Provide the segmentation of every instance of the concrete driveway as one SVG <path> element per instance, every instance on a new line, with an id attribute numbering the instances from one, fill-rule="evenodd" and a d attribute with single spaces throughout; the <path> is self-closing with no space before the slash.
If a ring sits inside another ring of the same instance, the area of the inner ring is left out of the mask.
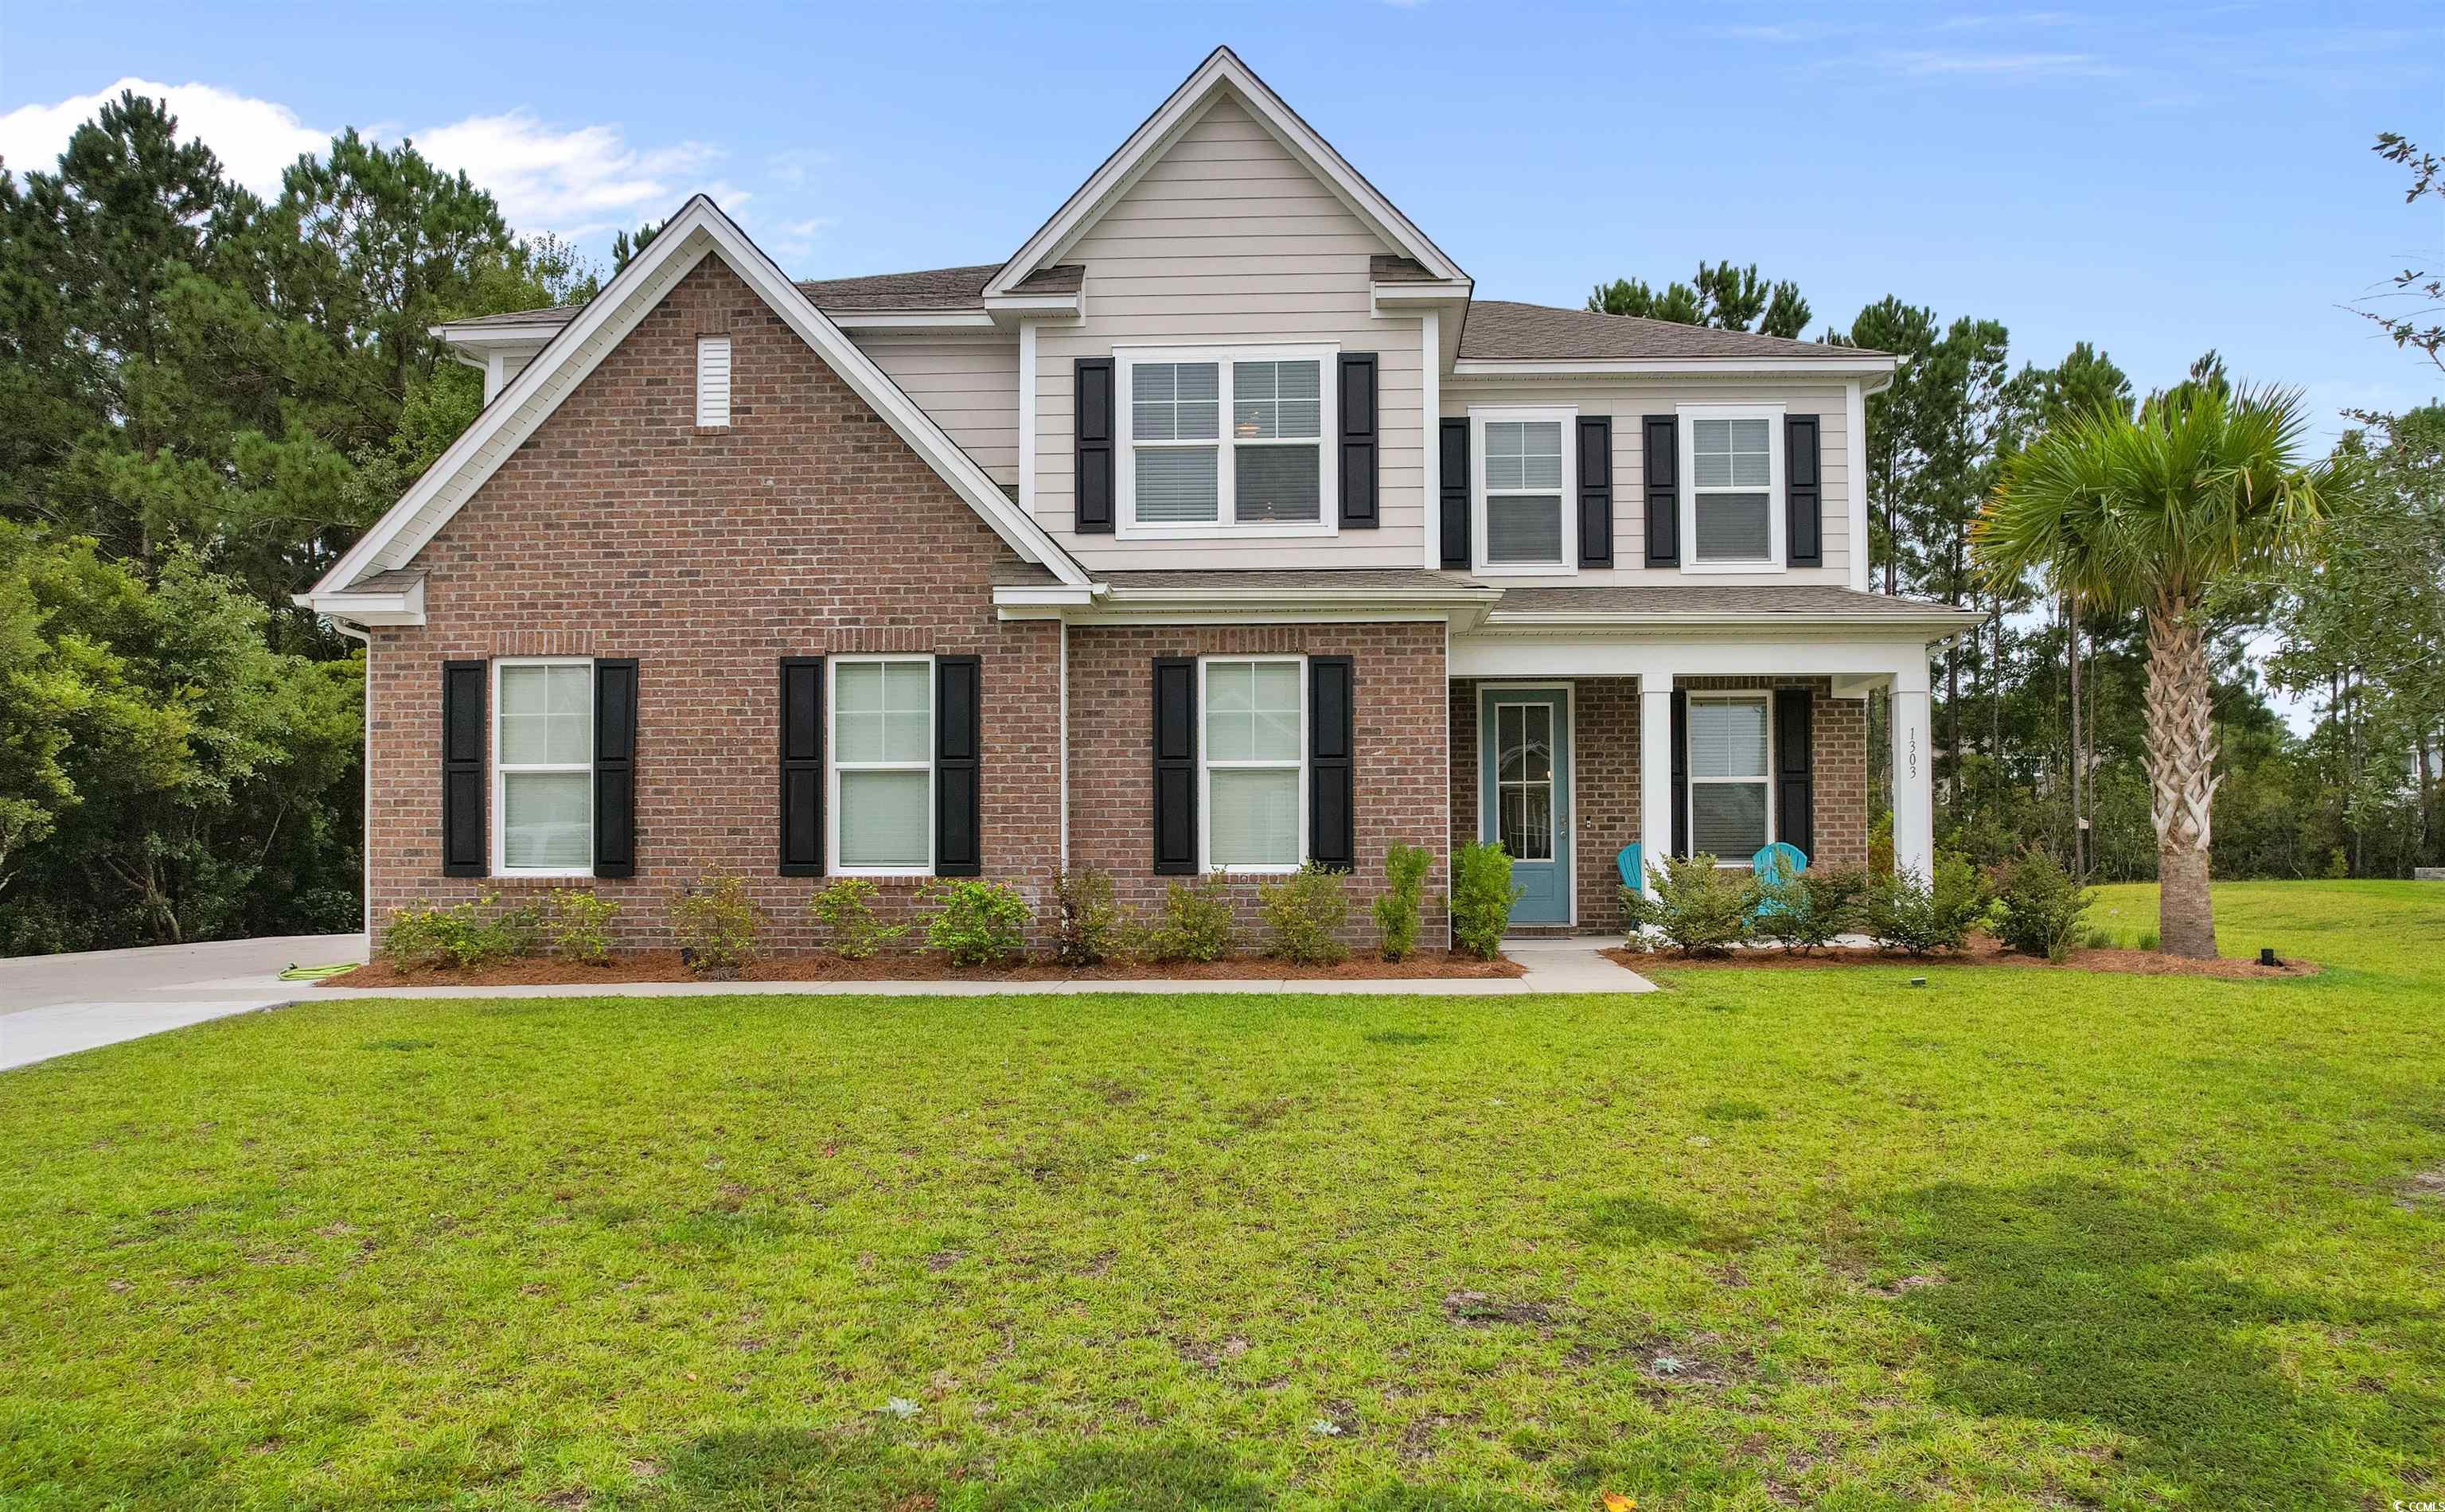
<path id="1" fill-rule="evenodd" d="M 366 960 L 366 937 L 357 933 L 280 937 L 0 960 L 0 1070 L 264 1007 L 299 997 L 307 985 L 280 982 L 276 975 L 290 964 L 322 964 Z"/>

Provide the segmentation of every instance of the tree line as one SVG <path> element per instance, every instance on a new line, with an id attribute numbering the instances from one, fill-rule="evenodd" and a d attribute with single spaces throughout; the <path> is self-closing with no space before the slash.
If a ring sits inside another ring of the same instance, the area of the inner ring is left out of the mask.
<path id="1" fill-rule="evenodd" d="M 127 94 L 100 109 L 49 169 L 0 177 L 0 955 L 356 926 L 362 871 L 362 651 L 293 602 L 459 433 L 481 405 L 481 380 L 427 333 L 439 322 L 589 298 L 601 275 L 555 239 L 516 234 L 483 189 L 419 154 L 346 132 L 286 170 L 276 196 L 251 194 L 157 102 Z M 2034 839 L 2100 879 L 2153 874 L 2143 615 L 1987 577 L 1969 551 L 1971 524 L 2015 456 L 2077 416 L 2138 410 L 2133 383 L 2098 345 L 2082 342 L 2049 365 L 2013 363 L 2004 324 L 1885 298 L 1818 338 L 1896 353 L 1895 382 L 1868 401 L 1868 494 L 1876 586 L 1983 611 L 1981 627 L 1940 647 L 1936 712 L 1939 827 L 1947 846 L 1998 860 Z M 2377 483 L 2326 531 L 2329 549 L 2292 568 L 2221 589 L 2201 608 L 2220 755 L 2213 859 L 2218 876 L 2389 875 L 2441 857 L 2436 809 L 2445 747 L 2445 412 L 2362 416 L 2342 448 Z M 1798 286 L 1725 261 L 1659 289 L 1632 278 L 1598 287 L 1591 308 L 1796 337 L 1815 319 Z M 2380 148 L 2418 176 L 2414 195 L 2445 194 L 2426 155 L 2389 138 Z M 2271 690 L 2312 699 L 2316 724 L 2296 736 L 2268 704 Z M 2153 397 L 2230 383 L 2212 352 Z M 2402 344 L 2434 356 L 2428 327 L 2404 321 Z M 616 247 L 614 269 L 652 238 L 648 224 Z"/>

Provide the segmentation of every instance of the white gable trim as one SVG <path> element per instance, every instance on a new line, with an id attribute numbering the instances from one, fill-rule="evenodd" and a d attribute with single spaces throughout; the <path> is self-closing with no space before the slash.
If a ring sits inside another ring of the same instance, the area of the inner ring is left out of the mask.
<path id="1" fill-rule="evenodd" d="M 989 304 L 1040 268 L 1058 261 L 1162 155 L 1219 97 L 1234 98 L 1389 246 L 1421 263 L 1436 280 L 1466 286 L 1469 278 L 1404 214 L 1369 182 L 1226 47 L 1218 47 L 995 274 L 982 290 Z"/>
<path id="2" fill-rule="evenodd" d="M 597 365 L 707 254 L 719 255 L 1024 560 L 1046 568 L 1064 583 L 1086 585 L 1086 573 L 1010 497 L 708 198 L 699 195 L 490 402 L 476 420 L 322 579 L 308 596 L 316 606 L 369 573 L 408 566 L 418 553 Z"/>

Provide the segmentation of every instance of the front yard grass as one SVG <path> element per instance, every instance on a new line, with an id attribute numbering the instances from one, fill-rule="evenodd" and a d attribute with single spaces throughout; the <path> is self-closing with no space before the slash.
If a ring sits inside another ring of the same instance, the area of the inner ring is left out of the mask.
<path id="1" fill-rule="evenodd" d="M 2325 961 L 2324 976 L 2268 983 L 1934 967 L 1689 972 L 1643 998 L 717 998 L 410 1002 L 340 999 L 215 1023 L 0 1075 L 0 1506 L 893 1507 L 1592 1507 L 1610 1490 L 1653 1507 L 2361 1507 L 2445 1494 L 2445 886 L 2303 883 L 2219 888 L 2224 944 Z M 2153 924 L 2153 899 L 2116 888 L 2117 924 Z"/>

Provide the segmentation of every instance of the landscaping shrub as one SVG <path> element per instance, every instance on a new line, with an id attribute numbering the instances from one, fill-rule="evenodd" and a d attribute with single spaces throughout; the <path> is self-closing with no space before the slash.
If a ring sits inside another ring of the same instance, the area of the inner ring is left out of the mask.
<path id="1" fill-rule="evenodd" d="M 1804 952 L 1828 944 L 1837 937 L 1857 927 L 1869 878 L 1857 868 L 1817 867 L 1792 875 L 1778 868 L 1774 875 L 1758 878 L 1761 900 L 1754 923 L 1755 935 Z"/>
<path id="2" fill-rule="evenodd" d="M 822 924 L 830 950 L 847 960 L 871 959 L 881 949 L 905 937 L 910 927 L 907 924 L 884 924 L 872 905 L 878 889 L 873 882 L 865 878 L 841 878 L 831 882 L 812 898 L 808 912 Z"/>
<path id="3" fill-rule="evenodd" d="M 1110 875 L 1092 867 L 1081 866 L 1054 872 L 1052 887 L 1056 960 L 1066 965 L 1091 967 L 1129 953 L 1131 920 L 1115 902 L 1113 885 Z"/>
<path id="4" fill-rule="evenodd" d="M 2095 895 L 2079 887 L 2057 861 L 2044 850 L 2032 849 L 2000 868 L 1994 887 L 1998 906 L 1995 918 L 1995 934 L 2008 949 L 2030 955 L 2042 955 L 2060 964 L 2083 931 L 2083 915 Z"/>
<path id="5" fill-rule="evenodd" d="M 702 878 L 695 886 L 681 888 L 671 905 L 670 922 L 690 968 L 699 973 L 731 973 L 755 960 L 765 918 L 747 893 L 745 880 L 735 875 Z"/>
<path id="6" fill-rule="evenodd" d="M 1763 896 L 1755 874 L 1738 868 L 1719 868 L 1715 857 L 1704 852 L 1685 857 L 1659 857 L 1648 867 L 1656 896 L 1650 898 L 1640 888 L 1622 887 L 1624 914 L 1632 930 L 1652 928 L 1686 955 L 1721 955 L 1751 935 L 1751 920 Z"/>
<path id="7" fill-rule="evenodd" d="M 1386 861 L 1387 890 L 1372 905 L 1381 932 L 1381 956 L 1388 961 L 1403 961 L 1415 948 L 1420 929 L 1425 879 L 1431 866 L 1431 854 L 1426 849 L 1394 842 L 1388 850 Z"/>
<path id="8" fill-rule="evenodd" d="M 1455 944 L 1460 951 L 1483 960 L 1494 960 L 1507 927 L 1510 912 L 1523 891 L 1512 879 L 1512 861 L 1499 842 L 1469 843 L 1455 849 L 1450 909 Z"/>
<path id="9" fill-rule="evenodd" d="M 587 887 L 554 889 L 542 919 L 542 929 L 555 954 L 596 966 L 608 963 L 612 923 L 622 908 L 619 903 L 604 899 Z"/>
<path id="10" fill-rule="evenodd" d="M 1023 955 L 1029 909 L 1024 898 L 1010 885 L 975 879 L 954 879 L 928 884 L 924 896 L 941 905 L 926 926 L 927 946 L 943 951 L 953 964 L 964 967 L 986 967 L 1010 963 Z"/>
<path id="11" fill-rule="evenodd" d="M 1870 879 L 1861 919 L 1867 932 L 1885 947 L 1917 955 L 1959 949 L 1971 926 L 1980 922 L 1991 902 L 1979 872 L 1964 857 L 1950 854 L 1939 856 L 1932 883 L 1913 868 L 1899 868 L 1893 874 Z"/>
<path id="12" fill-rule="evenodd" d="M 1159 919 L 1148 931 L 1142 950 L 1152 960 L 1167 962 L 1217 961 L 1229 953 L 1234 943 L 1234 920 L 1224 890 L 1226 880 L 1220 872 L 1190 882 L 1174 882 L 1168 886 Z"/>
<path id="13" fill-rule="evenodd" d="M 1294 876 L 1258 886 L 1260 910 L 1269 937 L 1266 955 L 1303 965 L 1331 965 L 1345 960 L 1349 953 L 1338 933 L 1348 921 L 1349 905 L 1341 874 L 1309 862 Z"/>
<path id="14" fill-rule="evenodd" d="M 537 910 L 528 906 L 493 913 L 498 896 L 488 894 L 445 908 L 413 905 L 394 910 L 383 934 L 384 954 L 406 969 L 472 968 L 533 952 L 538 927 Z"/>

